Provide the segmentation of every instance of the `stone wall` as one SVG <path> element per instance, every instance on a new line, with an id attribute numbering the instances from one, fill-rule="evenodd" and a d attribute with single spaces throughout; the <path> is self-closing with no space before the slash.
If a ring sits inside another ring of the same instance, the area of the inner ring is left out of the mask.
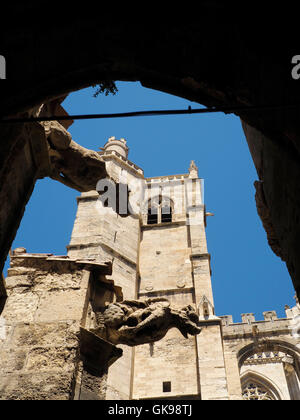
<path id="1" fill-rule="evenodd" d="M 78 338 L 79 329 L 83 320 L 89 284 L 89 273 L 81 270 L 67 261 L 53 261 L 45 256 L 37 256 L 21 255 L 17 258 L 13 258 L 6 282 L 8 298 L 3 312 L 1 316 L 5 321 L 7 331 L 6 338 L 1 344 L 0 368 L 1 372 L 0 399 L 71 399 L 74 394 L 79 347 Z"/>
<path id="2" fill-rule="evenodd" d="M 139 264 L 140 278 L 139 293 L 153 291 L 169 290 L 181 288 L 189 288 L 193 287 L 192 272 L 190 256 L 190 250 L 188 244 L 188 230 L 185 224 L 174 224 L 149 227 L 143 227 L 141 238 Z"/>
<path id="3" fill-rule="evenodd" d="M 179 200 L 183 205 L 179 212 L 172 214 L 172 222 L 163 223 L 158 219 L 158 224 L 147 224 L 147 218 L 143 218 L 139 259 L 140 277 L 138 293 L 139 298 L 156 297 L 167 297 L 171 304 L 179 308 L 191 304 L 195 306 L 200 316 L 201 334 L 185 340 L 177 330 L 172 330 L 160 341 L 152 345 L 138 346 L 135 350 L 133 397 L 140 399 L 148 398 L 222 399 L 228 399 L 227 387 L 221 333 L 221 320 L 215 316 L 211 282 L 210 259 L 207 249 L 205 226 L 205 207 L 202 201 L 201 185 L 195 164 L 191 164 L 189 174 L 147 179 L 148 185 L 157 185 L 158 195 L 160 190 L 162 195 L 170 188 L 170 197 L 175 209 Z M 184 201 L 180 195 L 184 190 Z"/>
<path id="4" fill-rule="evenodd" d="M 95 191 L 82 194 L 78 199 L 78 209 L 70 243 L 68 247 L 68 255 L 72 258 L 91 258 L 99 261 L 110 261 L 112 265 L 112 274 L 105 277 L 114 281 L 116 285 L 122 289 L 124 299 L 136 299 L 136 293 L 138 270 L 138 257 L 140 234 L 140 223 L 139 218 L 134 216 L 122 217 L 110 208 L 104 208 L 102 203 L 99 199 L 99 194 Z M 130 399 L 131 392 L 133 349 L 126 346 L 119 346 L 123 351 L 123 356 L 112 365 L 108 372 L 106 398 L 115 400 Z M 129 182 L 133 179 L 142 177 L 142 170 L 132 163 L 115 152 L 107 152 L 101 155 L 105 161 L 108 172 L 117 180 L 126 172 Z"/>
<path id="5" fill-rule="evenodd" d="M 142 345 L 135 348 L 135 371 L 133 387 L 133 399 L 162 398 L 199 398 L 199 383 L 197 361 L 197 353 L 194 336 L 186 339 L 182 336 L 178 330 L 172 329 L 168 333 L 163 339 L 155 343 Z M 164 383 L 170 382 L 170 388 L 164 388 Z"/>
<path id="6" fill-rule="evenodd" d="M 91 285 L 91 269 L 103 274 L 110 272 L 109 266 L 102 264 L 96 264 L 91 268 L 91 262 L 80 262 L 64 257 L 55 257 L 50 254 L 27 254 L 23 248 L 11 256 L 11 267 L 8 271 L 6 282 L 7 299 L 1 316 L 0 353 L 0 400 L 60 400 L 81 399 L 82 389 L 82 382 L 86 376 L 86 371 L 82 362 L 82 358 L 85 354 L 82 333 L 88 319 L 89 302 L 91 298 L 90 289 Z M 93 375 L 95 388 L 99 381 L 103 381 L 102 372 Z M 98 391 L 98 399 L 105 399 L 105 393 Z M 106 367 L 107 361 L 100 363 L 99 371 Z M 85 358 L 85 364 L 92 361 Z M 90 346 L 87 352 L 92 352 Z"/>

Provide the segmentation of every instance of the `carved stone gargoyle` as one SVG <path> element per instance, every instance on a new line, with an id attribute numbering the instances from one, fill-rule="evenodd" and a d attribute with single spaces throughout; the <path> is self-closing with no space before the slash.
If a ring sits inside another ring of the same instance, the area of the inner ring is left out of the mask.
<path id="1" fill-rule="evenodd" d="M 84 148 L 72 140 L 71 134 L 57 121 L 42 122 L 44 128 L 49 147 L 49 155 L 51 163 L 51 178 L 59 181 L 68 186 L 81 192 L 94 190 L 98 181 L 108 176 L 106 169 L 105 163 L 97 152 Z"/>
<path id="2" fill-rule="evenodd" d="M 109 174 L 107 165 L 100 154 L 92 150 L 87 149 L 76 143 L 72 138 L 70 133 L 57 121 L 46 121 L 41 123 L 44 129 L 47 143 L 50 165 L 50 172 L 48 175 L 53 179 L 58 181 L 71 188 L 75 189 L 80 192 L 88 192 L 96 189 L 98 181 L 106 179 L 115 184 L 116 190 L 116 201 L 114 210 L 122 217 L 126 217 L 129 213 L 124 210 L 124 203 L 122 203 L 122 212 L 119 211 L 120 204 L 119 201 L 121 196 L 125 200 L 128 207 L 128 199 L 129 195 L 128 186 L 120 184 L 118 179 L 114 179 L 114 174 Z M 119 190 L 122 187 L 123 195 L 120 195 Z M 124 190 L 127 195 L 127 199 L 124 197 Z M 101 197 L 101 192 L 97 191 Z"/>
<path id="3" fill-rule="evenodd" d="M 98 323 L 99 327 L 91 331 L 113 344 L 125 344 L 129 346 L 134 346 L 157 341 L 161 339 L 167 334 L 168 330 L 174 327 L 178 329 L 186 339 L 188 334 L 193 335 L 199 334 L 201 330 L 198 326 L 199 317 L 192 306 L 188 305 L 179 310 L 170 307 L 170 302 L 164 298 L 151 298 L 146 300 L 128 300 L 118 303 L 112 303 L 107 306 L 103 312 L 97 314 Z"/>

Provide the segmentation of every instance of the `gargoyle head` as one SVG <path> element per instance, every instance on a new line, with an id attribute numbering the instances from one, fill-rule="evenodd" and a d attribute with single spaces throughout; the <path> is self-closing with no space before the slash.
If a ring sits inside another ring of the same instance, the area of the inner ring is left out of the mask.
<path id="1" fill-rule="evenodd" d="M 185 338 L 188 338 L 188 334 L 192 335 L 196 335 L 200 333 L 202 329 L 198 327 L 199 318 L 194 308 L 190 305 L 189 305 L 178 311 L 174 310 L 173 311 L 173 318 L 176 319 L 176 326 L 180 331 Z"/>

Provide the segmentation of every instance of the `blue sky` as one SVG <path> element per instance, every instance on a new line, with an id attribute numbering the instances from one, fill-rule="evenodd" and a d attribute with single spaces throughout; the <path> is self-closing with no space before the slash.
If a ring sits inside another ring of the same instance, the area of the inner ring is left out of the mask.
<path id="1" fill-rule="evenodd" d="M 269 248 L 266 236 L 256 210 L 253 184 L 257 176 L 239 120 L 235 115 L 216 114 L 107 119 L 75 121 L 69 130 L 74 140 L 83 146 L 95 150 L 104 145 L 109 137 L 125 138 L 130 149 L 129 159 L 143 168 L 146 177 L 186 173 L 192 158 L 199 168 L 199 177 L 204 178 L 206 210 L 215 214 L 208 218 L 207 234 L 208 250 L 211 255 L 212 277 L 216 315 L 232 314 L 235 322 L 241 322 L 240 313 L 253 312 L 258 320 L 263 319 L 262 311 L 276 310 L 279 317 L 285 317 L 284 304 L 294 305 L 294 289 L 285 265 Z M 76 213 L 76 197 L 80 194 L 51 179 L 44 179 L 37 182 L 33 195 L 28 205 L 21 225 L 12 248 L 24 246 L 28 252 L 47 252 L 65 256 Z M 138 83 L 117 82 L 118 91 L 116 95 L 93 97 L 94 87 L 70 94 L 63 104 L 69 114 L 105 113 L 158 109 L 197 108 L 201 105 L 174 96 L 144 88 Z"/>

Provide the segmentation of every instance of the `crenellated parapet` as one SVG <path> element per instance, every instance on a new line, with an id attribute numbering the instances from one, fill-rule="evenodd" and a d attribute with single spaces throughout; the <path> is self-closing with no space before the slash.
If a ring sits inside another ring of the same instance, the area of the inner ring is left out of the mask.
<path id="1" fill-rule="evenodd" d="M 278 318 L 276 311 L 272 310 L 263 312 L 263 320 L 256 320 L 253 313 L 245 313 L 241 314 L 242 322 L 234 322 L 232 315 L 220 316 L 222 323 L 222 327 L 224 338 L 235 336 L 239 337 L 254 336 L 269 334 L 273 335 L 286 334 L 291 335 L 296 338 L 300 338 L 300 309 L 298 303 L 295 307 L 291 308 L 287 306 L 285 307 L 286 317 L 282 318 Z"/>

